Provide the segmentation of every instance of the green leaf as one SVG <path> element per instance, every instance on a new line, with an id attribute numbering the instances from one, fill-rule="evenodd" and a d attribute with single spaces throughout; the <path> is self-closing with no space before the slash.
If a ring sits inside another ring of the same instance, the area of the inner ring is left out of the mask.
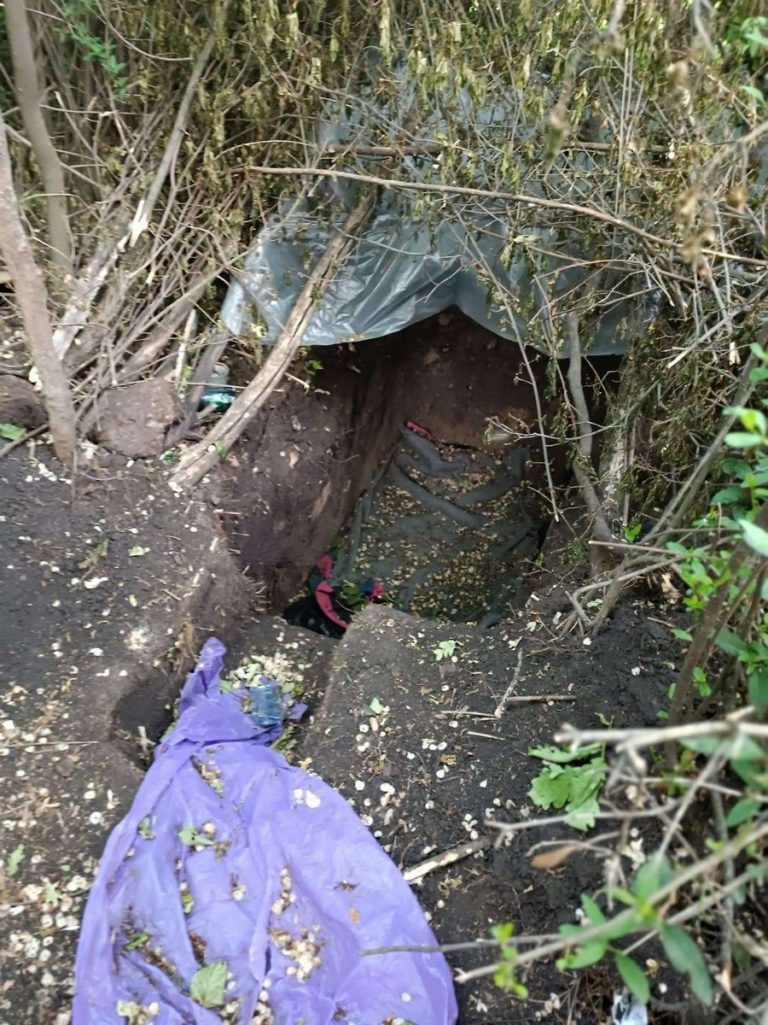
<path id="1" fill-rule="evenodd" d="M 750 85 L 742 85 L 740 90 L 760 102 L 764 102 L 764 97 L 761 91 L 757 87 Z"/>
<path id="2" fill-rule="evenodd" d="M 742 798 L 732 807 L 726 819 L 726 824 L 730 827 L 736 827 L 750 818 L 761 809 L 761 802 L 750 798 Z"/>
<path id="3" fill-rule="evenodd" d="M 750 954 L 744 946 L 738 943 L 733 943 L 733 953 L 734 961 L 742 972 L 746 972 L 752 966 L 753 962 L 752 956 Z"/>
<path id="4" fill-rule="evenodd" d="M 747 648 L 747 644 L 739 635 L 732 631 L 727 629 L 721 630 L 716 639 L 716 643 L 719 648 L 727 654 L 738 656 Z"/>
<path id="5" fill-rule="evenodd" d="M 602 959 L 608 949 L 607 940 L 595 939 L 586 943 L 577 950 L 566 954 L 556 962 L 558 970 L 579 969 L 593 965 Z"/>
<path id="6" fill-rule="evenodd" d="M 741 501 L 744 497 L 744 491 L 740 486 L 732 485 L 718 491 L 712 498 L 710 504 L 713 505 L 721 505 Z"/>
<path id="7" fill-rule="evenodd" d="M 664 855 L 656 853 L 652 855 L 640 866 L 632 882 L 632 892 L 638 897 L 645 901 L 650 901 L 660 889 L 671 881 L 673 873 L 669 860 Z"/>
<path id="8" fill-rule="evenodd" d="M 384 706 L 378 697 L 374 697 L 371 701 L 369 707 L 372 714 L 377 715 L 381 714 L 384 710 Z"/>
<path id="9" fill-rule="evenodd" d="M 755 706 L 762 711 L 768 704 L 768 669 L 762 669 L 748 675 L 748 695 L 750 704 Z"/>
<path id="10" fill-rule="evenodd" d="M 204 834 L 200 833 L 194 825 L 183 827 L 178 833 L 179 838 L 186 846 L 210 846 L 215 842 L 209 837 Z"/>
<path id="11" fill-rule="evenodd" d="M 681 740 L 682 746 L 699 754 L 710 755 L 717 749 L 721 742 L 719 738 L 715 737 L 694 737 Z"/>
<path id="12" fill-rule="evenodd" d="M 446 658 L 452 658 L 458 642 L 453 639 L 447 639 L 439 642 L 436 648 L 433 649 L 433 653 L 436 661 L 440 661 Z"/>
<path id="13" fill-rule="evenodd" d="M 150 940 L 150 934 L 148 930 L 144 930 L 130 939 L 123 947 L 123 951 L 129 951 L 137 949 L 145 945 Z"/>
<path id="14" fill-rule="evenodd" d="M 750 432 L 743 432 L 737 431 L 726 434 L 725 442 L 729 447 L 738 448 L 751 448 L 762 444 L 763 439 L 761 435 Z"/>
<path id="15" fill-rule="evenodd" d="M 693 992 L 704 1005 L 711 1004 L 713 997 L 712 983 L 702 953 L 691 936 L 681 927 L 664 923 L 659 931 L 662 944 L 671 964 L 679 971 L 688 974 Z"/>
<path id="16" fill-rule="evenodd" d="M 228 972 L 228 967 L 225 961 L 215 961 L 198 970 L 193 976 L 190 983 L 190 995 L 193 1000 L 207 1008 L 214 1008 L 222 1005 L 225 1001 L 225 989 Z"/>
<path id="17" fill-rule="evenodd" d="M 19 844 L 8 856 L 6 867 L 6 872 L 9 877 L 14 876 L 17 872 L 20 865 L 25 855 L 25 844 Z"/>
<path id="18" fill-rule="evenodd" d="M 559 809 L 564 808 L 571 795 L 571 783 L 567 775 L 561 770 L 554 772 L 550 769 L 545 769 L 534 779 L 528 795 L 534 804 L 546 810 L 553 806 Z"/>
<path id="19" fill-rule="evenodd" d="M 599 791 L 607 773 L 607 766 L 603 758 L 595 758 L 583 766 L 570 766 L 567 770 L 572 780 L 572 800 L 574 805 L 578 805 Z"/>
<path id="20" fill-rule="evenodd" d="M 502 944 L 509 940 L 514 933 L 514 923 L 508 922 L 498 923 L 491 926 L 490 932 L 493 939 Z"/>
<path id="21" fill-rule="evenodd" d="M 740 735 L 727 742 L 724 749 L 726 756 L 734 762 L 745 763 L 743 762 L 760 763 L 765 761 L 768 753 L 763 748 L 758 741 L 750 737 Z"/>
<path id="22" fill-rule="evenodd" d="M 759 410 L 752 408 L 741 408 L 739 411 L 739 416 L 743 425 L 747 431 L 757 433 L 764 436 L 768 427 L 768 423 L 764 414 Z"/>
<path id="23" fill-rule="evenodd" d="M 581 899 L 583 908 L 586 915 L 590 922 L 594 924 L 601 924 L 605 922 L 606 918 L 602 910 L 596 903 L 592 897 L 587 894 L 582 894 Z"/>
<path id="24" fill-rule="evenodd" d="M 672 630 L 673 636 L 677 639 L 686 642 L 691 642 L 693 639 L 691 633 L 682 629 L 676 628 Z"/>
<path id="25" fill-rule="evenodd" d="M 26 428 L 7 422 L 2 422 L 0 425 L 0 438 L 14 442 L 22 438 L 26 433 Z"/>
<path id="26" fill-rule="evenodd" d="M 593 827 L 596 820 L 596 816 L 599 811 L 599 803 L 596 797 L 590 799 L 581 801 L 567 816 L 566 823 L 573 828 L 581 831 L 585 831 Z"/>
<path id="27" fill-rule="evenodd" d="M 650 984 L 641 966 L 632 958 L 616 951 L 615 955 L 616 965 L 623 981 L 634 998 L 641 1004 L 647 1004 L 650 998 Z"/>
<path id="28" fill-rule="evenodd" d="M 135 545 L 130 548 L 128 552 L 128 557 L 140 557 L 150 553 L 150 549 L 151 548 L 139 545 Z"/>
<path id="29" fill-rule="evenodd" d="M 47 904 L 57 907 L 62 900 L 63 896 L 57 884 L 50 881 L 49 879 L 45 878 L 44 883 L 45 900 Z"/>
<path id="30" fill-rule="evenodd" d="M 746 520 L 741 520 L 740 525 L 744 533 L 744 538 L 746 542 L 755 552 L 764 557 L 768 557 L 768 532 L 757 525 Z"/>
<path id="31" fill-rule="evenodd" d="M 590 758 L 602 750 L 602 744 L 591 744 L 574 750 L 566 749 L 551 745 L 546 745 L 528 749 L 528 755 L 547 761 L 559 764 L 566 764 Z"/>
<path id="32" fill-rule="evenodd" d="M 607 893 L 612 897 L 629 906 L 635 907 L 637 903 L 637 898 L 635 894 L 631 893 L 623 887 L 612 886 L 607 888 Z"/>

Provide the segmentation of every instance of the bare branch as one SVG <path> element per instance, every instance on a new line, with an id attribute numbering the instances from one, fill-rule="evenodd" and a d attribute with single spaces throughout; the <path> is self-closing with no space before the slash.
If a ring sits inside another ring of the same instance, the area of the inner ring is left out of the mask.
<path id="1" fill-rule="evenodd" d="M 264 404 L 280 381 L 300 346 L 317 302 L 321 297 L 347 251 L 356 239 L 358 230 L 367 219 L 375 204 L 375 192 L 365 190 L 342 227 L 335 235 L 311 272 L 270 354 L 257 375 L 238 397 L 207 436 L 183 455 L 179 465 L 170 482 L 173 489 L 182 491 L 194 486 L 219 460 L 221 451 L 226 451 L 241 434 Z"/>
<path id="2" fill-rule="evenodd" d="M 48 296 L 42 275 L 35 261 L 32 249 L 19 216 L 5 129 L 5 123 L 0 111 L 0 250 L 9 272 L 24 325 L 26 341 L 41 381 L 55 452 L 62 462 L 69 466 L 73 465 L 76 452 L 75 411 L 67 379 L 53 345 L 52 328 L 48 307 Z"/>
<path id="3" fill-rule="evenodd" d="M 14 87 L 17 94 L 25 128 L 39 166 L 46 195 L 48 228 L 53 263 L 64 276 L 72 273 L 72 248 L 63 167 L 52 141 L 42 113 L 38 74 L 25 0 L 5 0 L 5 17 L 13 66 Z"/>

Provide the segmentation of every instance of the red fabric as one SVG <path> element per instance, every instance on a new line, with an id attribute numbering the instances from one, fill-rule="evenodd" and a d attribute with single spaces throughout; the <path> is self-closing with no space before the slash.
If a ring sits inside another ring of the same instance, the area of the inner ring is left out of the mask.
<path id="1" fill-rule="evenodd" d="M 324 554 L 317 563 L 317 568 L 324 580 L 328 580 L 332 577 L 334 563 L 331 554 Z"/>
<path id="2" fill-rule="evenodd" d="M 409 430 L 426 438 L 430 439 L 433 437 L 430 431 L 416 423 L 412 421 L 405 421 L 405 427 Z"/>
<path id="3" fill-rule="evenodd" d="M 328 581 L 324 581 L 317 586 L 314 592 L 314 595 L 318 605 L 325 616 L 336 625 L 345 630 L 348 625 L 344 620 L 339 617 L 333 607 L 332 601 L 333 587 Z"/>

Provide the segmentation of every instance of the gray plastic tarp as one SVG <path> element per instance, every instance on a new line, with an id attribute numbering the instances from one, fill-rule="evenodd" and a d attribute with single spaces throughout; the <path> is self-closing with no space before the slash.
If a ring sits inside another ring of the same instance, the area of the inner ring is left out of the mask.
<path id="1" fill-rule="evenodd" d="M 583 346 L 595 354 L 620 353 L 653 316 L 658 299 L 619 231 L 610 251 L 586 253 L 579 249 L 571 214 L 487 196 L 427 193 L 400 189 L 383 189 L 376 212 L 318 304 L 302 342 L 312 347 L 386 336 L 453 306 L 495 333 L 549 351 L 556 350 L 561 331 L 552 321 L 563 313 L 562 298 L 567 296 L 570 309 L 577 301 Z M 326 155 L 347 148 L 348 156 L 334 167 L 427 185 L 446 181 L 434 143 L 450 132 L 443 113 L 450 107 L 456 122 L 474 125 L 472 183 L 487 191 L 509 188 L 498 177 L 499 148 L 509 140 L 519 119 L 515 95 L 494 93 L 493 107 L 478 108 L 466 89 L 434 97 L 432 111 L 423 109 L 405 67 L 386 71 L 387 88 L 328 107 L 317 128 L 315 161 L 328 170 Z M 354 203 L 360 184 L 341 177 L 313 178 L 311 174 L 297 179 L 297 198 L 288 201 L 266 222 L 229 289 L 221 314 L 225 327 L 237 336 L 256 328 L 265 342 L 275 342 L 314 264 Z M 584 152 L 568 155 L 566 168 L 553 163 L 544 181 L 527 171 L 521 154 L 518 170 L 526 194 L 578 204 L 588 203 L 593 176 L 598 169 L 592 155 Z M 386 137 L 410 136 L 416 122 L 425 153 L 404 156 L 386 168 L 357 154 Z M 603 269 L 610 254 L 622 271 Z M 464 149 L 464 171 L 470 171 Z"/>
<path id="2" fill-rule="evenodd" d="M 548 349 L 554 335 L 548 311 L 557 298 L 583 283 L 587 275 L 578 256 L 564 253 L 539 274 L 531 259 L 528 245 L 533 241 L 538 249 L 556 246 L 555 231 L 541 228 L 517 242 L 505 222 L 486 214 L 470 223 L 452 219 L 434 228 L 410 219 L 399 204 L 383 204 L 369 222 L 360 240 L 324 294 L 303 338 L 310 347 L 382 337 L 454 306 L 496 334 Z M 227 294 L 221 316 L 226 327 L 236 336 L 248 331 L 257 310 L 266 327 L 265 342 L 275 341 L 312 267 L 347 213 L 338 204 L 336 216 L 317 215 L 298 203 L 272 219 L 262 231 Z M 616 293 L 611 304 L 586 323 L 581 339 L 595 355 L 623 352 L 629 335 L 636 333 L 651 311 Z M 495 278 L 506 299 L 500 303 L 488 283 Z M 542 283 L 550 284 L 556 282 L 546 298 Z"/>

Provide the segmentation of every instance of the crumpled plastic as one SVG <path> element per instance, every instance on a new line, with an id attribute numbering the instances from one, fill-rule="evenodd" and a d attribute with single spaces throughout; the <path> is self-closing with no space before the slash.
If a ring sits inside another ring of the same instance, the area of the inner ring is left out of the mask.
<path id="1" fill-rule="evenodd" d="M 219 685 L 225 647 L 213 638 L 207 642 L 181 693 L 179 722 L 162 743 L 128 814 L 110 836 L 87 904 L 77 952 L 73 1025 L 215 1025 L 407 1025 L 454 1025 L 457 1011 L 450 971 L 441 953 L 404 951 L 361 956 L 366 949 L 436 945 L 419 904 L 401 874 L 339 793 L 266 746 L 281 730 L 269 717 L 255 716 L 248 690 L 229 690 Z"/>
<path id="2" fill-rule="evenodd" d="M 593 282 L 592 287 L 612 295 L 611 303 L 589 311 L 581 328 L 582 342 L 592 355 L 622 354 L 631 339 L 641 335 L 658 312 L 658 294 L 643 303 L 629 296 L 640 288 L 635 276 L 605 272 L 600 279 L 583 268 L 589 264 L 584 255 L 559 241 L 554 230 L 540 225 L 530 237 L 540 247 L 560 250 L 538 274 L 532 269 L 528 251 L 520 244 L 510 263 L 506 254 L 514 232 L 501 213 L 465 219 L 466 223 L 445 222 L 437 227 L 413 220 L 400 206 L 383 200 L 311 315 L 302 340 L 307 347 L 377 339 L 455 306 L 476 322 L 504 338 L 529 344 L 545 352 L 558 347 L 558 334 L 549 314 L 558 301 Z M 223 324 L 235 335 L 247 333 L 260 314 L 267 329 L 262 341 L 272 343 L 277 339 L 312 268 L 345 218 L 347 206 L 340 204 L 318 216 L 304 204 L 295 201 L 268 220 L 229 287 L 221 312 Z M 493 300 L 487 282 L 493 277 L 510 297 L 507 305 Z M 542 289 L 539 278 L 554 281 L 551 296 Z"/>
<path id="3" fill-rule="evenodd" d="M 642 336 L 659 311 L 661 292 L 651 289 L 641 264 L 632 258 L 633 238 L 618 234 L 611 253 L 582 241 L 585 233 L 562 227 L 562 211 L 508 204 L 487 196 L 469 203 L 467 196 L 442 194 L 431 215 L 423 211 L 424 192 L 382 190 L 375 210 L 313 310 L 302 338 L 302 345 L 318 346 L 380 338 L 455 306 L 473 320 L 504 338 L 567 356 L 558 316 L 580 296 L 580 341 L 592 355 L 623 354 L 632 340 Z M 380 144 L 383 127 L 393 139 L 412 138 L 418 110 L 417 140 L 428 145 L 451 135 L 443 111 L 485 128 L 477 133 L 475 159 L 463 158 L 462 170 L 479 189 L 498 190 L 499 153 L 513 139 L 518 143 L 519 105 L 514 90 L 505 98 L 492 82 L 493 107 L 478 106 L 471 89 L 437 90 L 432 114 L 425 119 L 412 77 L 404 63 L 383 67 L 373 57 L 369 87 L 341 101 L 331 100 L 318 118 L 315 142 L 318 166 L 327 153 L 343 154 L 348 147 L 353 156 L 334 164 L 335 170 L 360 172 L 359 149 Z M 301 195 L 283 201 L 274 215 L 267 218 L 241 268 L 233 276 L 220 314 L 225 327 L 236 336 L 257 328 L 267 343 L 275 343 L 314 264 L 342 225 L 359 192 L 359 184 L 340 177 L 315 182 Z M 544 182 L 530 175 L 522 144 L 514 152 L 518 177 L 530 196 L 589 206 L 593 179 L 600 165 L 592 153 L 571 151 L 551 165 Z M 425 153 L 399 156 L 386 170 L 395 179 L 420 186 L 434 184 L 441 158 Z M 370 173 L 381 174 L 381 166 L 373 159 Z M 617 261 L 618 270 L 608 266 L 608 255 Z"/>
<path id="4" fill-rule="evenodd" d="M 646 1006 L 633 1000 L 628 991 L 624 990 L 614 994 L 612 1006 L 612 1025 L 648 1025 L 648 1015 Z"/>

